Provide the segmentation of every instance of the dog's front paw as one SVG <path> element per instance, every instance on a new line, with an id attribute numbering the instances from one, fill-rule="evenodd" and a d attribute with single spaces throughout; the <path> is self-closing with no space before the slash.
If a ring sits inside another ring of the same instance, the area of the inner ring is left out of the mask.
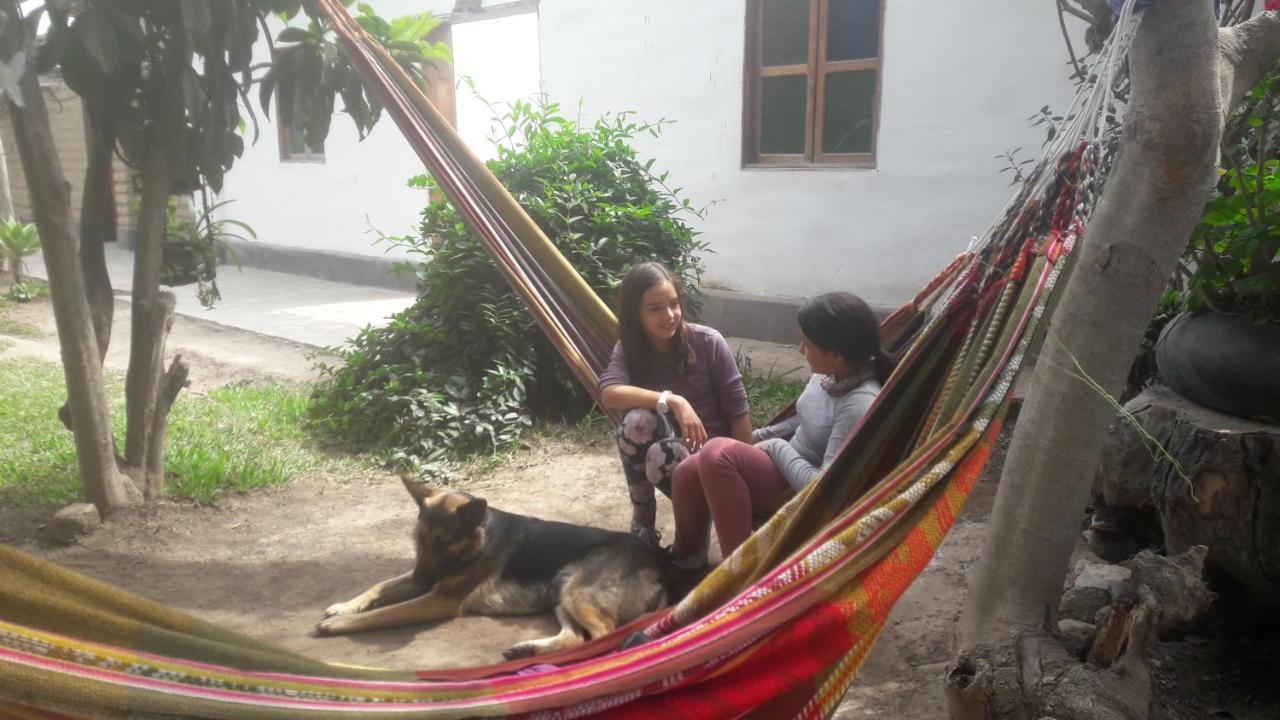
<path id="1" fill-rule="evenodd" d="M 349 632 L 352 624 L 350 616 L 344 615 L 333 615 L 323 619 L 315 625 L 316 632 L 321 635 L 334 635 Z"/>
<path id="2" fill-rule="evenodd" d="M 537 655 L 537 647 L 534 643 L 528 642 L 520 643 L 509 648 L 502 653 L 505 660 L 512 660 L 531 657 Z"/>
<path id="3" fill-rule="evenodd" d="M 322 618 L 330 618 L 336 616 L 355 614 L 362 612 L 366 609 L 363 605 L 356 600 L 346 601 L 348 602 L 337 603 L 327 608 L 322 614 Z"/>

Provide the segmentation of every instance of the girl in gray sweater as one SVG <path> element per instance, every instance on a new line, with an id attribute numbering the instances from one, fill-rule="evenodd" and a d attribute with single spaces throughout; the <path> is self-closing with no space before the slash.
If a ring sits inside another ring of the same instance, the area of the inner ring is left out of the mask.
<path id="1" fill-rule="evenodd" d="M 893 367 L 893 360 L 881 347 L 876 316 L 862 300 L 850 293 L 829 293 L 807 302 L 797 314 L 802 338 L 800 349 L 814 375 L 797 401 L 795 416 L 752 432 L 753 445 L 729 438 L 712 438 L 701 451 L 676 467 L 672 483 L 672 498 L 676 522 L 675 561 L 681 568 L 696 569 L 706 564 L 708 528 L 714 524 L 723 556 L 728 556 L 750 535 L 753 508 L 776 506 L 781 498 L 810 484 L 834 458 L 873 403 Z"/>

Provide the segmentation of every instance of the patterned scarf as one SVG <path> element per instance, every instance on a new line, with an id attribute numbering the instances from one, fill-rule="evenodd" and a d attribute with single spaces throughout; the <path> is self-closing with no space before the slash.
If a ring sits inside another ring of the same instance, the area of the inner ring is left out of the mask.
<path id="1" fill-rule="evenodd" d="M 823 390 L 833 397 L 840 397 L 847 394 L 874 376 L 874 371 L 870 368 L 840 380 L 831 375 L 824 375 L 819 382 Z"/>

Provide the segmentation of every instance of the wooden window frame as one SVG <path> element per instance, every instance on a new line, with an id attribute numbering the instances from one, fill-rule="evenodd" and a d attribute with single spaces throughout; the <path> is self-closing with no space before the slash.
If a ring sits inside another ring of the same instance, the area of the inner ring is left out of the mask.
<path id="1" fill-rule="evenodd" d="M 297 163 L 326 164 L 324 151 L 314 152 L 309 149 L 301 153 L 296 153 L 291 150 L 294 130 L 282 121 L 277 107 L 277 119 L 279 159 L 284 163 Z M 307 147 L 304 138 L 302 146 Z"/>
<path id="2" fill-rule="evenodd" d="M 807 63 L 766 67 L 762 66 L 764 0 L 746 0 L 746 38 L 744 60 L 744 86 L 742 163 L 745 168 L 828 168 L 875 169 L 883 75 L 885 1 L 879 0 L 879 18 L 876 58 L 827 62 L 827 29 L 830 0 L 810 0 L 809 51 Z M 819 144 L 824 128 L 826 77 L 831 73 L 868 70 L 876 71 L 876 87 L 872 103 L 871 151 L 866 153 L 823 153 Z M 806 95 L 805 145 L 803 154 L 772 154 L 760 152 L 762 78 L 776 76 L 807 76 Z"/>
<path id="3" fill-rule="evenodd" d="M 274 92 L 275 116 L 278 144 L 278 152 L 280 163 L 287 163 L 325 164 L 325 154 L 323 148 L 318 152 L 313 152 L 306 144 L 304 139 L 302 144 L 307 150 L 301 153 L 294 153 L 291 148 L 294 135 L 294 129 L 283 121 L 283 117 L 281 112 L 282 102 L 278 84 Z M 278 59 L 282 51 L 276 50 L 272 59 Z"/>

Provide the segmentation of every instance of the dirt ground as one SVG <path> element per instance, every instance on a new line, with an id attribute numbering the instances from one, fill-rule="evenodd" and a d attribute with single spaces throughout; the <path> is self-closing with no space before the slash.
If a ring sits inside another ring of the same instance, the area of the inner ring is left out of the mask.
<path id="1" fill-rule="evenodd" d="M 0 541 L 248 635 L 318 659 L 385 667 L 451 667 L 497 662 L 506 646 L 554 631 L 553 618 L 462 618 L 437 625 L 329 638 L 316 637 L 311 630 L 324 607 L 355 595 L 374 583 L 410 568 L 414 506 L 394 475 L 372 470 L 352 476 L 307 475 L 283 487 L 226 497 L 212 506 L 167 501 L 118 513 L 97 532 L 70 547 L 53 547 L 41 539 L 48 512 L 0 508 Z M 946 714 L 940 679 L 954 650 L 953 630 L 965 600 L 967 570 L 977 561 L 1007 436 L 960 518 L 926 570 L 904 596 L 835 717 L 945 718 Z M 620 470 L 606 436 L 591 439 L 537 438 L 502 466 L 468 482 L 464 487 L 499 508 L 560 520 L 625 530 L 629 516 Z M 189 359 L 194 392 L 233 382 L 304 380 L 312 377 L 311 348 L 179 316 L 168 349 Z M 36 338 L 7 338 L 0 356 L 30 356 L 57 362 L 58 354 L 48 300 L 0 311 L 46 333 Z M 124 369 L 127 339 L 118 331 L 107 365 Z M 128 329 L 128 304 L 117 304 L 115 328 Z M 659 515 L 664 535 L 671 537 L 670 507 L 663 505 Z M 1204 717 L 1199 714 L 1172 713 L 1167 718 Z"/>

